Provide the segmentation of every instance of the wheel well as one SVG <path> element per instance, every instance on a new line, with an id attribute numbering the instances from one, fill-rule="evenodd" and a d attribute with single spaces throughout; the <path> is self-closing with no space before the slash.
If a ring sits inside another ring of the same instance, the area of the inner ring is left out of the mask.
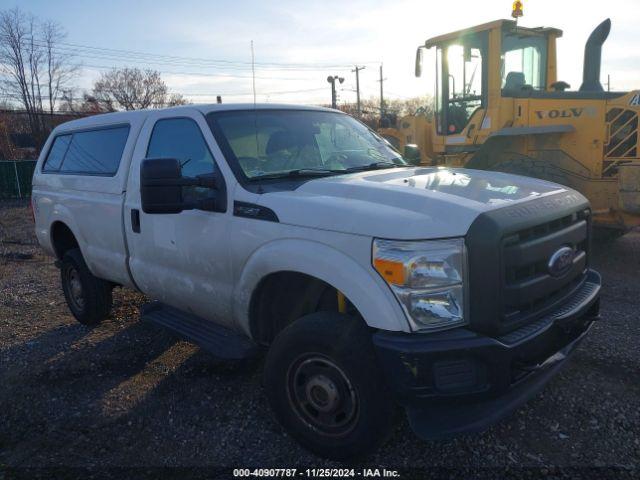
<path id="1" fill-rule="evenodd" d="M 67 225 L 62 222 L 55 222 L 51 228 L 51 234 L 52 244 L 58 259 L 61 259 L 68 250 L 80 247 L 73 233 Z"/>
<path id="2" fill-rule="evenodd" d="M 325 282 L 312 276 L 296 272 L 285 271 L 270 274 L 263 279 L 255 290 L 250 303 L 250 326 L 252 337 L 260 344 L 270 344 L 280 331 L 297 319 L 305 315 L 319 311 L 338 311 L 338 289 Z M 352 314 L 357 312 L 350 302 L 346 298 L 346 312 Z"/>

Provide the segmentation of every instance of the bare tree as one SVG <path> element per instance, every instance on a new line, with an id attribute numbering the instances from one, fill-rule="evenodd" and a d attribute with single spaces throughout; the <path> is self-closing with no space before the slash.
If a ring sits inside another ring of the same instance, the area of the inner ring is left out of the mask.
<path id="1" fill-rule="evenodd" d="M 83 113 L 87 113 L 94 114 L 117 111 L 113 103 L 110 99 L 102 100 L 99 99 L 95 96 L 90 94 L 84 93 L 82 99 L 82 101 L 76 111 Z"/>
<path id="2" fill-rule="evenodd" d="M 169 107 L 175 106 L 186 105 L 190 103 L 184 96 L 178 93 L 172 93 L 169 97 L 166 103 L 166 106 Z"/>
<path id="3" fill-rule="evenodd" d="M 103 73 L 95 83 L 93 89 L 93 96 L 102 104 L 104 109 L 110 111 L 119 109 L 134 110 L 149 108 L 161 108 L 169 106 L 184 104 L 188 102 L 179 94 L 169 94 L 168 89 L 159 72 L 154 70 L 143 70 L 136 68 L 122 68 Z"/>
<path id="4" fill-rule="evenodd" d="M 58 108 L 61 112 L 73 114 L 95 114 L 111 112 L 116 110 L 110 101 L 104 102 L 101 101 L 93 95 L 88 93 L 78 93 L 75 89 L 72 88 L 62 91 Z"/>
<path id="5" fill-rule="evenodd" d="M 37 145 L 41 144 L 47 133 L 48 126 L 44 119 L 44 100 L 48 99 L 47 110 L 52 113 L 63 87 L 71 80 L 77 71 L 77 67 L 73 65 L 71 56 L 59 53 L 58 45 L 65 37 L 65 32 L 59 25 L 52 22 L 41 23 L 32 15 L 17 8 L 10 10 L 0 11 L 0 73 L 9 78 L 2 80 L 2 92 L 27 113 L 31 131 Z"/>
<path id="6" fill-rule="evenodd" d="M 46 68 L 45 74 L 48 92 L 49 104 L 49 112 L 53 114 L 56 104 L 61 97 L 65 88 L 69 83 L 77 74 L 79 69 L 79 65 L 73 63 L 73 59 L 72 55 L 57 52 L 56 48 L 66 37 L 66 33 L 59 24 L 51 21 L 46 21 L 41 25 L 42 35 L 42 46 L 45 50 Z"/>
<path id="7" fill-rule="evenodd" d="M 39 89 L 39 64 L 41 53 L 36 49 L 33 37 L 34 33 L 35 18 L 16 9 L 8 11 L 0 12 L 0 63 L 2 72 L 10 78 L 3 81 L 3 91 L 11 98 L 21 104 L 28 114 L 32 132 L 36 136 L 42 129 L 41 119 L 37 115 L 38 110 L 41 109 L 41 98 L 35 94 Z"/>

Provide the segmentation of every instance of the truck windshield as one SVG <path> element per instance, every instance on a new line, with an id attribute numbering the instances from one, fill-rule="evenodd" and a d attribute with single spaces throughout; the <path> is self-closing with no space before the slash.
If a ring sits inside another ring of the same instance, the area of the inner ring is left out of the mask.
<path id="1" fill-rule="evenodd" d="M 248 179 L 289 177 L 296 175 L 332 175 L 362 170 L 408 166 L 399 153 L 386 141 L 358 121 L 344 114 L 330 112 L 306 110 L 245 110 L 239 111 L 215 112 L 208 115 L 208 121 L 218 142 L 229 162 L 234 162 Z"/>

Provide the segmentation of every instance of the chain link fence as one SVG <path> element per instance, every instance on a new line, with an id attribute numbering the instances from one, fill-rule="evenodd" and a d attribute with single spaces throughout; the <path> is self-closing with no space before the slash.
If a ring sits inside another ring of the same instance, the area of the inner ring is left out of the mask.
<path id="1" fill-rule="evenodd" d="M 23 160 L 13 161 L 0 161 L 0 199 L 25 199 L 30 197 L 31 193 L 31 187 L 33 174 L 36 164 L 36 160 Z"/>

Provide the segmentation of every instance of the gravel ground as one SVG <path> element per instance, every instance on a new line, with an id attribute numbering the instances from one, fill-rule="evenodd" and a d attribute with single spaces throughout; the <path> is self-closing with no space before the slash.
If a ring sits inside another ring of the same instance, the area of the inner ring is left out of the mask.
<path id="1" fill-rule="evenodd" d="M 261 386 L 262 360 L 234 363 L 219 361 L 188 343 L 180 341 L 159 328 L 138 322 L 138 309 L 145 297 L 116 288 L 112 316 L 93 330 L 76 323 L 66 308 L 53 260 L 43 255 L 33 237 L 31 218 L 27 208 L 0 208 L 0 431 L 0 480 L 3 468 L 32 468 L 71 467 L 107 469 L 113 467 L 316 467 L 339 466 L 306 452 L 284 433 L 271 417 Z M 419 442 L 403 419 L 387 445 L 360 463 L 367 466 L 421 469 L 435 467 L 519 471 L 540 474 L 566 468 L 606 467 L 631 468 L 638 475 L 640 464 L 640 351 L 638 346 L 640 298 L 638 275 L 640 263 L 640 233 L 631 233 L 609 245 L 597 247 L 594 264 L 603 275 L 602 322 L 597 323 L 568 366 L 542 392 L 510 418 L 482 434 L 464 436 L 448 442 Z M 602 477 L 607 470 L 588 470 Z"/>

